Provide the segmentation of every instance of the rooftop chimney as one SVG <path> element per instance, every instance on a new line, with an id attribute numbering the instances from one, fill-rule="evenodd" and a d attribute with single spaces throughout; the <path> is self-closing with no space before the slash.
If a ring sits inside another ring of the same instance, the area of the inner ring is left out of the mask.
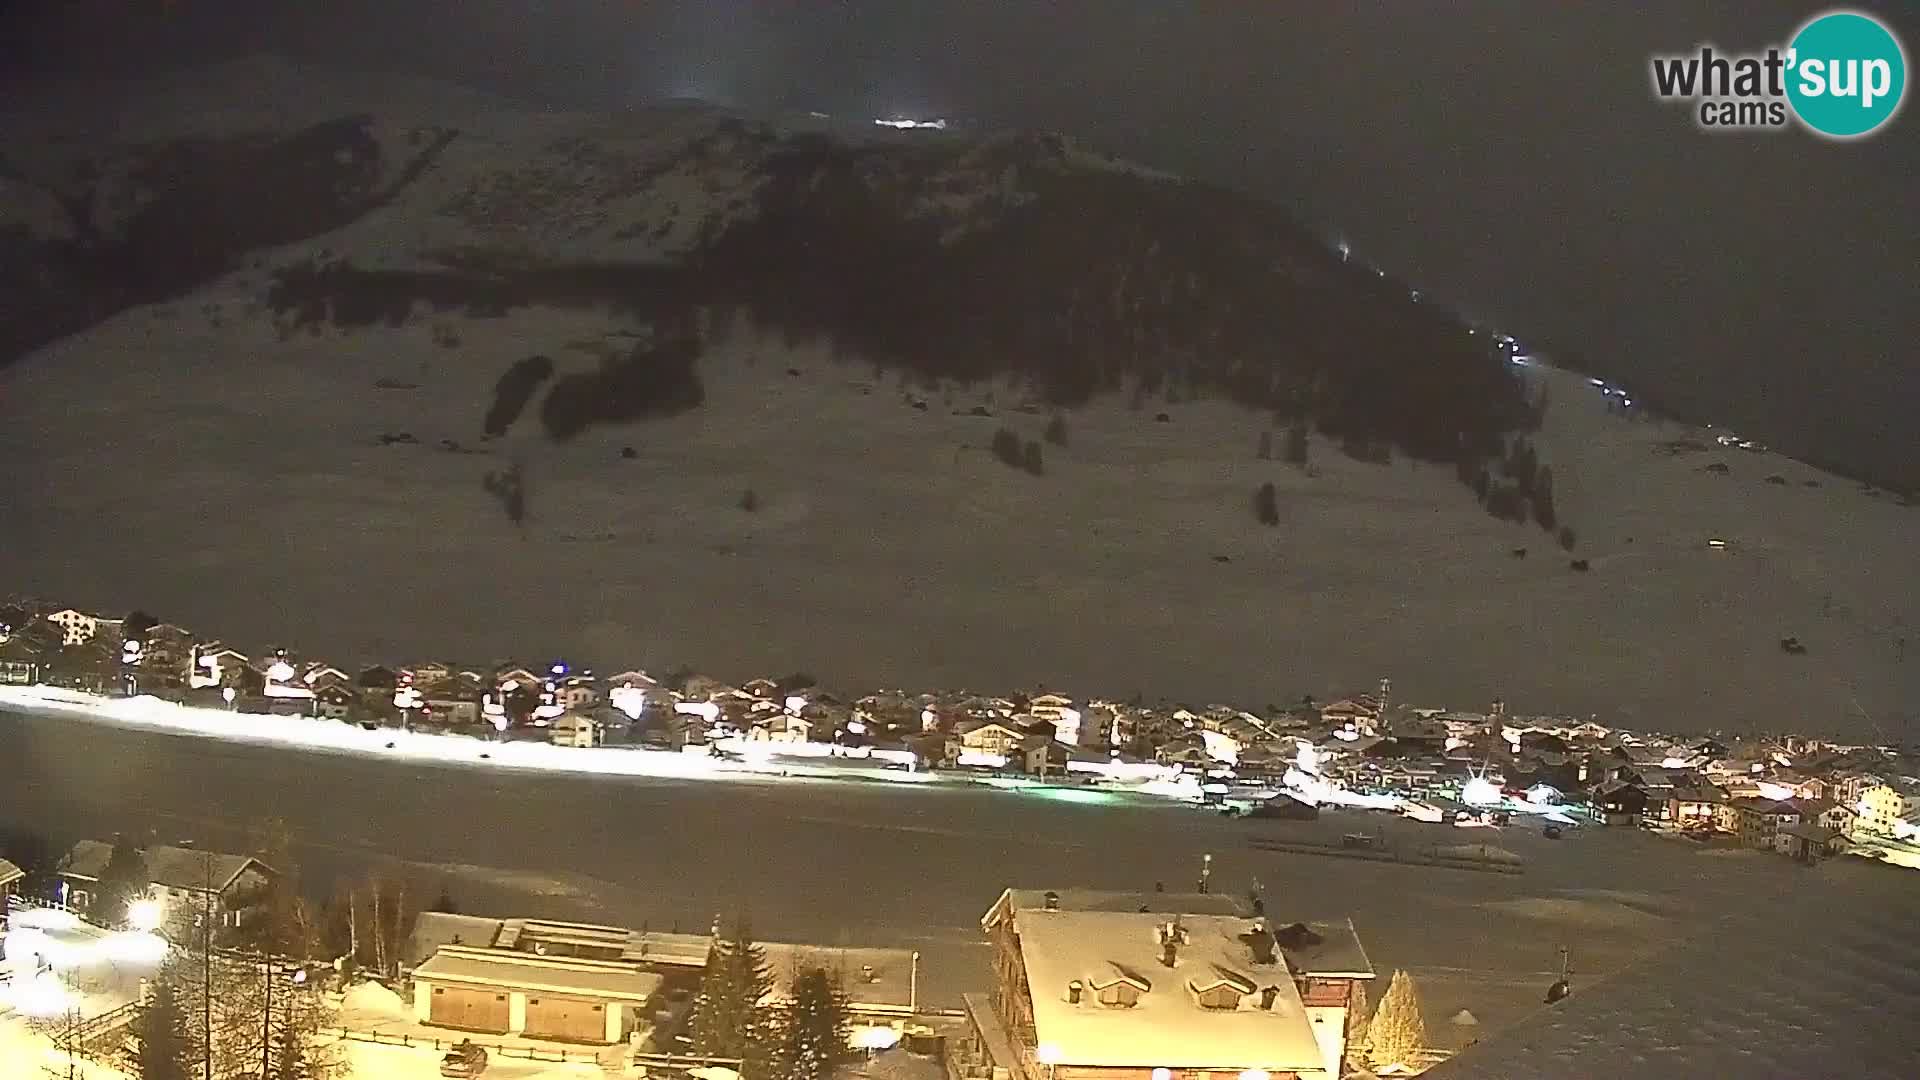
<path id="1" fill-rule="evenodd" d="M 1068 1003 L 1076 1005 L 1080 1003 L 1083 993 L 1083 985 L 1081 981 L 1076 979 L 1069 982 L 1068 987 Z"/>
<path id="2" fill-rule="evenodd" d="M 1043 909 L 1049 911 L 1059 911 L 1060 899 L 1058 892 L 1050 890 L 1043 894 Z"/>
<path id="3" fill-rule="evenodd" d="M 1261 990 L 1261 1009 L 1265 1011 L 1272 1011 L 1279 993 L 1279 987 L 1270 985 Z"/>
<path id="4" fill-rule="evenodd" d="M 1169 936 L 1163 941 L 1161 962 L 1169 969 L 1177 967 L 1177 962 L 1179 945 L 1173 937 Z"/>
<path id="5" fill-rule="evenodd" d="M 1256 965 L 1272 965 L 1275 960 L 1275 938 L 1261 925 L 1256 925 L 1255 930 L 1242 938 L 1249 944 L 1252 963 Z"/>
<path id="6" fill-rule="evenodd" d="M 877 981 L 874 969 L 872 965 L 862 965 L 861 970 L 863 982 L 872 983 Z"/>

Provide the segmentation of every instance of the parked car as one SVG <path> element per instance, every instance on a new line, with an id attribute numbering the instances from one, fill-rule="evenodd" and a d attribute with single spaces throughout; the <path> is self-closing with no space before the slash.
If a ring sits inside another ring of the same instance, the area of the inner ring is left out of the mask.
<path id="1" fill-rule="evenodd" d="M 440 1074 L 444 1077 L 467 1079 L 480 1076 L 487 1068 L 488 1056 L 484 1048 L 465 1040 L 444 1056 L 440 1068 Z"/>

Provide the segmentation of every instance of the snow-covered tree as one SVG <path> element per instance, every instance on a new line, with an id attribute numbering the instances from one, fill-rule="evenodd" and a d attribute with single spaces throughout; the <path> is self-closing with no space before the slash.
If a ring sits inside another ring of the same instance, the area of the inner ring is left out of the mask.
<path id="1" fill-rule="evenodd" d="M 774 1059 L 776 1080 L 830 1080 L 840 1067 L 851 1061 L 850 1026 L 846 995 L 836 979 L 823 967 L 810 967 L 797 972 L 790 988 L 791 1003 L 781 1019 L 777 1050 Z"/>
<path id="2" fill-rule="evenodd" d="M 1395 970 L 1385 994 L 1367 1029 L 1370 1060 L 1376 1069 L 1395 1064 L 1410 1064 L 1417 1052 L 1426 1046 L 1427 1039 L 1413 978 L 1406 971 Z"/>
<path id="3" fill-rule="evenodd" d="M 755 943 L 747 919 L 737 918 L 729 935 L 716 933 L 709 951 L 693 1015 L 694 1052 L 704 1055 L 743 1059 L 747 1071 L 757 1071 L 770 1042 L 765 1001 L 773 986 L 764 950 Z"/>
<path id="4" fill-rule="evenodd" d="M 187 1018 L 173 988 L 174 975 L 173 971 L 163 971 L 155 981 L 151 997 L 139 1008 L 132 1026 L 132 1058 L 140 1080 L 189 1080 L 195 1071 L 190 1064 L 200 1059 L 188 1032 Z"/>
<path id="5" fill-rule="evenodd" d="M 1288 463 L 1297 466 L 1305 466 L 1309 459 L 1309 434 L 1305 421 L 1301 420 L 1291 425 L 1287 432 L 1284 457 Z"/>
<path id="6" fill-rule="evenodd" d="M 1355 985 L 1355 994 L 1348 1011 L 1349 1022 L 1344 1063 L 1344 1068 L 1349 1071 L 1357 1070 L 1368 1062 L 1369 1032 L 1369 1019 L 1370 1013 L 1366 984 L 1360 983 Z"/>

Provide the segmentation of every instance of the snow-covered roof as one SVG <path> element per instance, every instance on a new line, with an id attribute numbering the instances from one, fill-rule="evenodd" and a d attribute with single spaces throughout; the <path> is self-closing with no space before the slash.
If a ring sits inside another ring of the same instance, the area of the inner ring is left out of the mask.
<path id="1" fill-rule="evenodd" d="M 628 964 L 563 957 L 543 956 L 497 949 L 445 946 L 412 973 L 417 981 L 512 988 L 644 1003 L 660 987 L 662 977 Z"/>
<path id="2" fill-rule="evenodd" d="M 155 844 L 140 851 L 150 882 L 173 889 L 206 891 L 210 881 L 214 892 L 223 892 L 250 866 L 259 866 L 271 874 L 272 870 L 251 857 Z M 111 858 L 113 845 L 102 841 L 82 840 L 75 845 L 61 865 L 60 874 L 98 880 Z"/>
<path id="3" fill-rule="evenodd" d="M 0 858 L 0 886 L 19 880 L 25 876 L 24 872 L 17 866 L 4 858 Z"/>
<path id="4" fill-rule="evenodd" d="M 1018 920 L 1021 952 L 1033 1003 L 1037 1048 L 1042 1061 L 1073 1066 L 1195 1068 L 1317 1073 L 1324 1068 L 1324 1058 L 1283 955 L 1276 953 L 1272 963 L 1256 965 L 1242 936 L 1252 924 L 1239 917 L 1188 915 L 1179 920 L 1187 941 L 1176 949 L 1174 967 L 1165 967 L 1160 936 L 1169 919 L 1154 913 L 1023 911 Z M 1116 973 L 1150 984 L 1132 1007 L 1104 1006 L 1091 986 L 1114 983 Z M 1203 1008 L 1195 991 L 1225 985 L 1244 991 L 1237 1009 Z M 1078 1003 L 1070 1002 L 1069 986 L 1077 980 L 1084 987 Z"/>
<path id="5" fill-rule="evenodd" d="M 493 944 L 503 925 L 503 920 L 446 912 L 428 911 L 419 913 L 407 944 L 407 954 L 411 962 L 417 962 L 431 956 L 443 946 L 454 944 L 473 946 L 485 946 Z"/>
<path id="6" fill-rule="evenodd" d="M 1375 972 L 1350 919 L 1342 922 L 1309 922 L 1282 926 L 1269 921 L 1267 925 L 1273 931 L 1291 969 L 1305 975 L 1323 977 L 1374 978 Z"/>
<path id="7" fill-rule="evenodd" d="M 1103 890 L 1074 888 L 1053 890 L 1009 888 L 1002 893 L 982 919 L 982 927 L 989 930 L 999 921 L 1023 911 L 1045 909 L 1049 892 L 1056 898 L 1058 908 L 1065 911 L 1148 912 L 1163 914 L 1189 914 L 1248 915 L 1248 909 L 1238 897 L 1226 894 L 1150 891 Z"/>

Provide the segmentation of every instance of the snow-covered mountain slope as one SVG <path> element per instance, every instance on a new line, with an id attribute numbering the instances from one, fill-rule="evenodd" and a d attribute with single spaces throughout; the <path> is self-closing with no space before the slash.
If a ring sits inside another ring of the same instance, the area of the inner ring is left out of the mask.
<path id="1" fill-rule="evenodd" d="M 157 149 L 108 144 L 89 160 L 139 162 L 91 188 L 93 241 L 62 248 L 82 283 L 107 278 L 126 310 L 51 341 L 0 374 L 0 476 L 7 512 L 0 587 L 153 612 L 230 638 L 358 659 L 554 654 L 730 674 L 803 669 L 838 685 L 1055 685 L 1082 692 L 1264 703 L 1370 685 L 1385 673 L 1409 699 L 1470 707 L 1501 695 L 1521 711 L 1593 712 L 1646 725 L 1835 728 L 1871 738 L 1920 691 L 1905 637 L 1916 616 L 1920 513 L 1775 455 L 1719 448 L 1708 434 L 1621 416 L 1579 375 L 1510 366 L 1447 317 L 1315 247 L 1279 215 L 1165 178 L 1130 173 L 1055 139 L 835 142 L 682 107 L 611 116 L 553 115 L 419 95 L 362 120 L 293 113 L 322 126 L 229 145 L 283 190 L 249 193 L 249 173 L 151 177 Z M 1531 443 L 1553 473 L 1558 518 L 1579 533 L 1571 553 L 1540 528 L 1493 519 L 1446 464 L 1415 461 L 1459 440 L 1482 450 L 1531 425 L 1542 385 L 1551 403 Z M 1307 408 L 1336 438 L 1314 437 L 1307 469 L 1255 456 L 1274 409 Z M 519 408 L 493 409 L 502 374 L 533 355 L 552 360 Z M 1002 426 L 1042 449 L 1043 476 L 1007 468 L 988 449 Z M 10 153 L 19 181 L 68 196 L 56 154 Z M 482 481 L 518 464 L 528 495 L 523 529 Z M 206 222 L 214 235 L 189 263 L 145 261 Z M 1279 525 L 1255 521 L 1253 491 L 1272 482 Z M 170 116 L 191 115 L 199 88 L 171 88 Z M 1066 445 L 1040 441 L 1063 400 Z M 216 214 L 224 195 L 257 209 Z M 35 242 L 65 243 L 56 221 Z"/>

